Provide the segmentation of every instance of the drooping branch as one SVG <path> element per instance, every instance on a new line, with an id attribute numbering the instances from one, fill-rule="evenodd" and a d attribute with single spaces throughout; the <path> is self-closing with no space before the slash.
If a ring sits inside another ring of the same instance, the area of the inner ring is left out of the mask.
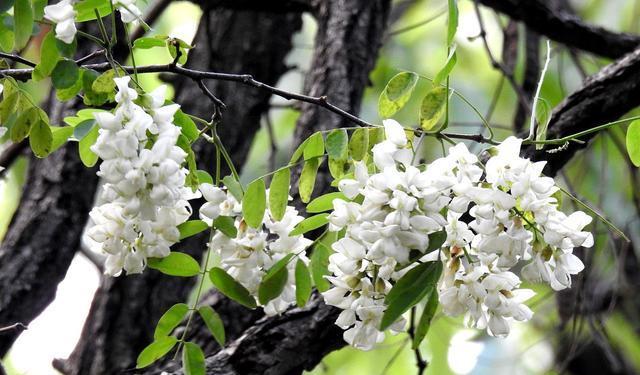
<path id="1" fill-rule="evenodd" d="M 55 361 L 56 368 L 67 374 L 119 374 L 123 371 L 135 367 L 136 358 L 140 351 L 153 340 L 153 331 L 160 316 L 173 304 L 186 301 L 195 280 L 164 276 L 157 271 L 147 270 L 144 274 L 115 278 L 104 277 L 96 294 L 79 343 L 69 359 Z M 190 67 L 207 70 L 222 70 L 234 72 L 249 72 L 270 85 L 274 85 L 286 70 L 284 58 L 291 49 L 291 38 L 301 25 L 300 14 L 283 14 L 266 16 L 262 13 L 215 10 L 204 14 L 195 40 L 198 45 L 190 57 Z M 218 132 L 233 156 L 233 162 L 240 166 L 244 163 L 254 135 L 259 128 L 260 118 L 268 109 L 271 93 L 246 86 L 239 87 L 231 82 L 218 81 L 208 87 L 229 104 L 218 127 Z M 211 101 L 204 97 L 199 87 L 188 80 L 176 81 L 176 100 L 185 112 L 209 119 L 214 111 Z M 186 252 L 198 258 L 206 248 L 207 234 L 203 233 L 178 243 L 172 250 Z M 203 141 L 194 145 L 200 168 L 209 171 L 215 168 L 215 149 Z M 229 305 L 228 316 L 245 314 L 250 317 L 251 313 L 240 309 L 232 310 L 238 306 Z M 198 206 L 193 208 L 197 216 Z"/>
<path id="2" fill-rule="evenodd" d="M 636 49 L 640 44 L 640 36 L 624 33 L 616 33 L 601 27 L 589 24 L 575 16 L 554 7 L 545 0 L 478 0 L 479 2 L 504 14 L 515 20 L 523 21 L 527 27 L 560 43 L 588 52 L 613 59 L 618 58 Z"/>

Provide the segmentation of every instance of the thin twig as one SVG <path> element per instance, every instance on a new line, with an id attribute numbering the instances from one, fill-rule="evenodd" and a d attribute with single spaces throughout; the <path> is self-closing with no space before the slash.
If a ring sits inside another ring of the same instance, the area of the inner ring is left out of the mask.
<path id="1" fill-rule="evenodd" d="M 22 57 L 18 55 L 11 54 L 2 52 L 0 52 L 0 56 L 1 58 L 5 58 L 13 61 L 18 62 L 31 67 L 35 67 L 36 63 L 33 62 Z"/>
<path id="2" fill-rule="evenodd" d="M 415 348 L 414 352 L 416 360 L 416 365 L 418 369 L 418 375 L 422 375 L 428 366 L 428 362 L 423 358 L 419 348 Z M 415 321 L 416 308 L 415 306 L 411 309 L 410 318 L 410 325 L 408 331 L 409 336 L 411 337 L 411 341 L 415 340 L 414 339 L 415 333 L 415 325 L 414 321 Z"/>
<path id="3" fill-rule="evenodd" d="M 14 330 L 22 331 L 28 329 L 28 326 L 22 323 L 18 322 L 11 325 L 3 327 L 0 327 L 0 333 L 1 333 Z"/>

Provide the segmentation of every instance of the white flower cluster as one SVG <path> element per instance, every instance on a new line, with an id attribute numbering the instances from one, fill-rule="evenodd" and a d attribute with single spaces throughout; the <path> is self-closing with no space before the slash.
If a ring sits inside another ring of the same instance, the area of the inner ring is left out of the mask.
<path id="1" fill-rule="evenodd" d="M 68 44 L 72 43 L 75 37 L 77 30 L 75 23 L 75 18 L 77 14 L 73 6 L 75 2 L 74 0 L 61 0 L 55 4 L 46 6 L 44 9 L 44 18 L 56 24 L 55 28 L 56 38 Z"/>
<path id="2" fill-rule="evenodd" d="M 171 122 L 180 105 L 174 104 L 165 106 L 165 86 L 158 88 L 142 99 L 148 104 L 144 108 L 134 102 L 138 97 L 138 93 L 129 87 L 130 77 L 115 78 L 118 91 L 115 98 L 118 105 L 114 114 L 107 112 L 98 112 L 93 115 L 100 127 L 97 142 L 90 148 L 103 160 L 98 175 L 105 181 L 100 199 L 106 203 L 94 208 L 90 214 L 95 225 L 89 230 L 89 236 L 100 244 L 100 249 L 107 253 L 105 273 L 109 275 L 119 275 L 123 269 L 129 274 L 142 272 L 147 257 L 165 257 L 170 253 L 170 246 L 180 240 L 177 226 L 187 220 L 190 215 L 190 206 L 187 200 L 195 197 L 192 191 L 185 186 L 186 171 L 182 166 L 187 155 L 176 143 L 181 130 Z"/>
<path id="3" fill-rule="evenodd" d="M 297 258 L 308 264 L 309 260 L 303 252 L 312 242 L 301 235 L 290 236 L 289 234 L 299 222 L 303 220 L 295 208 L 288 206 L 282 219 L 278 221 L 273 219 L 269 209 L 265 213 L 262 226 L 256 229 L 248 226 L 242 219 L 242 206 L 231 193 L 213 185 L 204 183 L 200 186 L 200 190 L 207 202 L 200 208 L 200 218 L 209 224 L 221 216 L 231 217 L 237 230 L 236 238 L 229 237 L 220 231 L 216 232 L 208 246 L 220 256 L 220 266 L 249 291 L 254 297 L 258 295 L 258 288 L 263 277 L 274 264 L 289 254 L 296 254 Z M 268 302 L 264 308 L 266 315 L 272 315 L 282 313 L 296 301 L 295 290 L 295 265 L 297 260 L 293 259 L 287 264 L 288 276 L 287 282 L 280 296 Z"/>
<path id="4" fill-rule="evenodd" d="M 74 5 L 77 0 L 61 0 L 55 4 L 44 7 L 44 18 L 56 24 L 55 28 L 56 38 L 68 44 L 72 43 L 77 32 L 76 24 L 76 19 L 77 13 L 74 9 Z M 135 0 L 112 0 L 113 6 L 119 10 L 121 15 L 121 19 L 123 23 L 138 24 L 142 13 L 135 3 Z"/>
<path id="5" fill-rule="evenodd" d="M 339 182 L 339 188 L 352 202 L 333 200 L 334 209 L 330 216 L 330 231 L 344 230 L 345 236 L 334 243 L 329 268 L 334 275 L 327 277 L 334 287 L 324 293 L 325 302 L 344 310 L 335 323 L 345 330 L 344 339 L 354 347 L 367 350 L 385 338 L 379 327 L 385 308 L 384 299 L 394 283 L 413 267 L 416 256 L 423 261 L 440 259 L 444 264 L 444 272 L 438 284 L 439 298 L 444 313 L 451 315 L 467 314 L 466 324 L 478 328 L 488 328 L 489 333 L 496 336 L 508 335 L 510 320 L 526 321 L 532 317 L 532 311 L 522 303 L 533 295 L 532 291 L 519 288 L 522 280 L 510 270 L 523 260 L 527 262 L 520 275 L 528 281 L 546 281 L 557 291 L 571 285 L 571 275 L 582 271 L 583 265 L 572 253 L 573 247 L 593 245 L 591 233 L 581 231 L 592 219 L 581 211 L 568 216 L 558 210 L 554 193 L 558 190 L 552 178 L 541 176 L 544 162 L 532 162 L 519 156 L 521 140 L 511 136 L 498 146 L 484 168 L 462 143 L 450 148 L 448 155 L 420 169 L 411 164 L 414 155 L 402 126 L 393 120 L 385 120 L 386 140 L 374 146 L 372 168 L 376 173 L 370 174 L 364 162 L 355 163 L 355 179 L 344 179 Z M 446 240 L 441 249 L 425 254 L 429 244 L 429 234 L 446 230 Z M 390 328 L 397 331 L 403 328 L 404 321 L 400 320 Z"/>

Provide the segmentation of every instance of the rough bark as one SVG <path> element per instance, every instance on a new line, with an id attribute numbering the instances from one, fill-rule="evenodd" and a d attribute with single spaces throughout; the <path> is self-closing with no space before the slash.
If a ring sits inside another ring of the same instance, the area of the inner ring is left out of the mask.
<path id="1" fill-rule="evenodd" d="M 583 87 L 564 99 L 554 110 L 548 128 L 547 139 L 558 138 L 574 134 L 617 119 L 640 104 L 640 48 L 607 66 L 586 80 Z M 553 176 L 580 150 L 586 147 L 588 143 L 580 144 L 571 141 L 565 149 L 555 153 L 549 153 L 544 150 L 535 151 L 534 147 L 527 147 L 524 153 L 536 160 L 547 160 L 546 174 Z M 587 142 L 598 133 L 593 133 L 580 139 Z M 554 146 L 546 146 L 547 150 Z"/>
<path id="2" fill-rule="evenodd" d="M 618 33 L 610 31 L 602 27 L 589 24 L 575 16 L 563 11 L 544 0 L 478 0 L 479 2 L 504 14 L 515 20 L 522 21 L 527 27 L 560 43 L 588 52 L 613 59 L 618 58 L 636 49 L 640 43 L 640 36 L 626 33 Z"/>
<path id="3" fill-rule="evenodd" d="M 521 132 L 524 128 L 525 121 L 529 114 L 528 109 L 532 107 L 532 100 L 536 90 L 540 71 L 539 50 L 540 38 L 538 34 L 530 30 L 526 30 L 525 35 L 525 61 L 524 76 L 522 82 L 522 91 L 525 96 L 525 100 L 530 104 L 528 107 L 519 102 L 514 118 L 514 132 Z"/>
<path id="4" fill-rule="evenodd" d="M 160 316 L 174 303 L 185 301 L 195 280 L 164 276 L 156 271 L 148 270 L 145 274 L 115 278 L 103 278 L 95 297 L 79 343 L 68 361 L 56 361 L 56 368 L 68 374 L 117 374 L 134 367 L 137 354 L 152 341 L 154 327 Z M 197 69 L 235 73 L 248 73 L 269 84 L 274 84 L 286 70 L 284 58 L 291 48 L 291 36 L 301 27 L 300 14 L 267 15 L 256 12 L 241 12 L 226 10 L 213 10 L 203 16 L 195 41 L 198 46 L 190 57 L 189 65 Z M 236 166 L 242 166 L 255 133 L 259 128 L 260 118 L 268 109 L 269 94 L 253 88 L 240 86 L 234 83 L 214 83 L 208 87 L 228 105 L 218 132 L 234 159 Z M 181 103 L 185 112 L 204 118 L 210 118 L 213 112 L 213 105 L 192 81 L 176 81 L 176 102 Z M 203 233 L 178 243 L 174 249 L 199 257 L 206 247 L 207 234 Z M 200 143 L 196 147 L 200 168 L 211 171 L 215 164 L 215 150 L 210 144 Z"/>
<path id="5" fill-rule="evenodd" d="M 54 299 L 57 285 L 64 277 L 79 244 L 82 231 L 92 204 L 97 180 L 94 169 L 88 169 L 81 164 L 75 144 L 68 144 L 46 159 L 30 158 L 28 181 L 24 188 L 21 203 L 13 218 L 0 250 L 0 327 L 19 322 L 27 324 L 43 311 L 50 302 Z M 18 336 L 19 330 L 0 335 L 0 358 L 4 355 Z"/>

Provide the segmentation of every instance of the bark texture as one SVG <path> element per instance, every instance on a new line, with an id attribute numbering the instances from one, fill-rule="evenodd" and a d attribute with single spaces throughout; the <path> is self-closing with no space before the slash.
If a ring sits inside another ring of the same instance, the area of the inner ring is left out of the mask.
<path id="1" fill-rule="evenodd" d="M 616 33 L 599 26 L 589 24 L 574 15 L 564 12 L 549 1 L 541 0 L 475 0 L 504 14 L 515 20 L 522 21 L 527 27 L 560 43 L 598 55 L 614 59 L 622 56 L 634 50 L 640 43 L 640 36 L 626 33 Z"/>
<path id="2" fill-rule="evenodd" d="M 142 349 L 152 341 L 155 325 L 162 314 L 172 305 L 186 300 L 194 282 L 192 278 L 183 279 L 165 276 L 156 271 L 149 270 L 143 274 L 116 278 L 104 277 L 96 294 L 79 343 L 67 361 L 56 360 L 56 368 L 67 374 L 118 374 L 125 370 L 134 368 L 137 356 Z M 195 41 L 198 46 L 191 57 L 189 65 L 197 69 L 235 73 L 248 73 L 269 84 L 274 84 L 286 70 L 284 58 L 291 48 L 291 36 L 301 27 L 300 14 L 267 15 L 257 12 L 240 12 L 228 10 L 212 10 L 203 15 Z M 255 133 L 259 129 L 260 119 L 268 108 L 269 94 L 255 89 L 227 82 L 208 85 L 210 89 L 228 105 L 218 131 L 238 167 L 243 163 Z M 184 111 L 206 119 L 210 118 L 214 110 L 213 105 L 193 81 L 176 81 L 176 102 L 181 103 Z M 185 252 L 198 258 L 206 248 L 207 232 L 178 243 L 173 250 Z M 206 143 L 197 143 L 195 148 L 201 168 L 207 170 L 215 168 L 215 148 Z M 196 202 L 194 209 L 197 215 L 198 206 Z"/>

